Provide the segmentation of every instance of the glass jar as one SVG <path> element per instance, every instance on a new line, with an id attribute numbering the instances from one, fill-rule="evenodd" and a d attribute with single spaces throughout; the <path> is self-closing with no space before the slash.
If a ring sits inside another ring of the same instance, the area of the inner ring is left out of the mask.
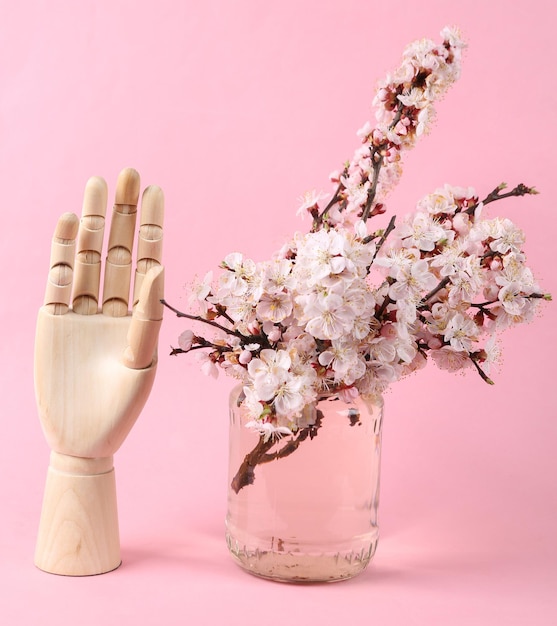
<path id="1" fill-rule="evenodd" d="M 231 555 L 240 566 L 252 574 L 270 579 L 288 582 L 330 582 L 350 578 L 364 570 L 375 553 L 378 539 L 377 511 L 379 499 L 381 436 L 383 409 L 382 397 L 372 402 L 359 398 L 349 405 L 337 395 L 330 395 L 305 408 L 308 426 L 292 436 L 265 441 L 263 436 L 245 427 L 248 418 L 242 408 L 243 393 L 240 385 L 232 391 L 230 398 L 230 438 L 228 508 L 226 523 L 226 540 Z"/>

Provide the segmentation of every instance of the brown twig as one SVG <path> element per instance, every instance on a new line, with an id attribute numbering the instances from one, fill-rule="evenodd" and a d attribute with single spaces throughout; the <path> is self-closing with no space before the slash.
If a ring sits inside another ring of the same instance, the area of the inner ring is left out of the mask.
<path id="1" fill-rule="evenodd" d="M 448 277 L 443 278 L 437 286 L 422 298 L 420 302 L 417 307 L 417 309 L 421 309 L 426 308 L 427 302 L 446 286 L 447 286 L 450 281 L 450 277 L 446 276 Z"/>
<path id="2" fill-rule="evenodd" d="M 340 182 L 333 196 L 321 213 L 315 215 L 312 228 L 312 232 L 316 232 L 322 224 L 326 216 L 329 211 L 334 205 L 338 200 L 341 191 L 344 186 L 342 182 Z"/>
<path id="3" fill-rule="evenodd" d="M 371 262 L 367 269 L 369 273 L 369 269 L 375 260 L 381 248 L 384 244 L 390 233 L 394 230 L 395 226 L 396 216 L 392 216 L 387 227 L 383 233 L 378 243 L 377 244 L 376 249 Z"/>
<path id="4" fill-rule="evenodd" d="M 167 308 L 176 314 L 177 317 L 189 319 L 194 321 L 198 321 L 208 325 L 210 325 L 228 334 L 239 337 L 244 338 L 244 336 L 240 333 L 224 326 L 216 322 L 207 319 L 197 315 L 188 314 L 181 311 L 172 306 L 165 300 L 161 298 L 160 302 Z"/>
<path id="5" fill-rule="evenodd" d="M 507 187 L 505 183 L 501 183 L 481 202 L 484 206 L 492 202 L 511 197 L 518 197 L 526 195 L 537 195 L 539 192 L 533 187 L 529 187 L 521 183 L 519 184 L 510 191 L 505 193 L 500 192 Z M 480 203 L 475 203 L 463 212 L 472 215 Z"/>
<path id="6" fill-rule="evenodd" d="M 297 432 L 296 436 L 286 441 L 282 448 L 272 453 L 269 452 L 277 442 L 272 436 L 265 441 L 265 436 L 261 435 L 256 445 L 245 457 L 231 483 L 231 487 L 236 494 L 244 487 L 254 483 L 255 479 L 255 470 L 256 466 L 286 457 L 298 449 L 299 445 L 308 438 L 312 439 L 317 435 L 317 431 L 321 426 L 323 417 L 323 413 L 318 409 L 315 424 L 302 428 Z"/>

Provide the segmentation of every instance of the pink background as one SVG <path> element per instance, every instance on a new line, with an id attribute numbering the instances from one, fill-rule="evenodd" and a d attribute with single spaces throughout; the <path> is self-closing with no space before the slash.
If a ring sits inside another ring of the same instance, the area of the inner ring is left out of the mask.
<path id="1" fill-rule="evenodd" d="M 34 322 L 43 295 L 52 229 L 60 211 L 80 211 L 83 185 L 91 174 L 104 175 L 112 192 L 118 171 L 129 164 L 140 170 L 145 184 L 160 184 L 166 193 L 166 297 L 178 306 L 186 305 L 184 286 L 236 249 L 260 261 L 291 232 L 308 226 L 295 217 L 296 199 L 306 188 L 328 188 L 327 175 L 353 153 L 357 130 L 370 115 L 374 83 L 398 64 L 404 45 L 423 36 L 434 38 L 445 24 L 459 24 L 469 42 L 462 78 L 441 104 L 434 131 L 407 157 L 404 176 L 388 207 L 399 215 L 412 208 L 417 199 L 444 183 L 473 186 L 484 196 L 500 181 L 537 185 L 540 196 L 493 205 L 490 215 L 504 213 L 526 230 L 529 262 L 545 289 L 557 294 L 555 263 L 555 160 L 557 91 L 555 77 L 555 3 L 542 0 L 432 0 L 380 3 L 351 0 L 218 1 L 0 1 L 0 174 L 3 192 L 1 344 L 2 442 L 0 481 L 0 622 L 7 624 L 243 624 L 417 624 L 557 624 L 556 475 L 557 413 L 554 354 L 557 343 L 555 304 L 547 305 L 534 324 L 506 333 L 504 366 L 492 388 L 473 375 L 453 376 L 431 368 L 399 384 L 387 397 L 381 511 L 382 538 L 373 566 L 353 581 L 331 586 L 285 586 L 251 578 L 228 558 L 223 537 L 226 496 L 227 424 L 226 398 L 232 381 L 204 379 L 193 359 L 166 356 L 184 325 L 168 315 L 162 328 L 159 375 L 144 413 L 116 458 L 123 567 L 107 576 L 79 579 L 50 576 L 33 568 L 33 550 L 49 453 L 36 418 L 32 377 Z"/>

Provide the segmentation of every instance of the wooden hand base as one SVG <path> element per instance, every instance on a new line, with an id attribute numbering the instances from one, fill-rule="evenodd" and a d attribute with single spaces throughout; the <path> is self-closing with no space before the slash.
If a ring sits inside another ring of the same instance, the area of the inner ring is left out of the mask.
<path id="1" fill-rule="evenodd" d="M 101 574 L 114 570 L 121 564 L 115 480 L 113 457 L 93 459 L 78 458 L 52 452 L 47 477 L 35 556 L 35 565 L 41 570 L 55 574 L 73 576 L 83 576 Z"/>

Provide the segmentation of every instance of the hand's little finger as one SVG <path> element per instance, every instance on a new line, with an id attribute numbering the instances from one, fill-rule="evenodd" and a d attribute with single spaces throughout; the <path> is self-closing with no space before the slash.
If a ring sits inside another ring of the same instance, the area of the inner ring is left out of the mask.
<path id="1" fill-rule="evenodd" d="M 65 213 L 59 218 L 52 241 L 49 273 L 44 301 L 44 305 L 50 313 L 57 315 L 64 314 L 68 311 L 71 296 L 73 273 L 75 258 L 75 240 L 78 231 L 79 221 L 76 215 L 72 213 Z"/>

